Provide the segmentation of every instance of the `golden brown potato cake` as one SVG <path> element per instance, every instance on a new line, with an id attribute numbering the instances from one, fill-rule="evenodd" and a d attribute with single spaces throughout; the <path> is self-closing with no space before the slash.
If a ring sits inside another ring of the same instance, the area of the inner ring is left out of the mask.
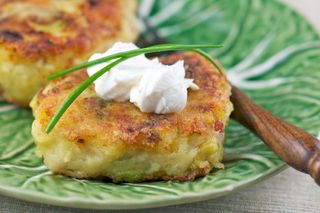
<path id="1" fill-rule="evenodd" d="M 84 61 L 92 54 L 96 52 L 103 52 L 111 46 L 116 41 L 134 41 L 138 34 L 138 29 L 135 14 L 136 1 L 132 0 L 26 0 L 0 0 L 0 91 L 6 100 L 24 106 L 28 106 L 29 102 L 38 89 L 46 84 L 48 75 Z"/>
<path id="2" fill-rule="evenodd" d="M 84 70 L 66 76 L 51 82 L 44 88 L 40 90 L 31 103 L 35 119 L 33 124 L 32 133 L 37 146 L 37 154 L 44 158 L 45 163 L 51 171 L 73 177 L 80 178 L 109 178 L 116 182 L 138 182 L 150 180 L 193 180 L 194 178 L 207 175 L 212 168 L 224 168 L 220 162 L 223 156 L 224 127 L 232 110 L 232 105 L 229 99 L 230 93 L 230 87 L 224 75 L 220 74 L 214 66 L 201 56 L 194 53 L 177 53 L 161 59 L 164 64 L 172 64 L 178 60 L 185 60 L 186 77 L 195 79 L 195 83 L 199 86 L 200 90 L 189 90 L 187 107 L 180 113 L 163 114 L 144 113 L 131 103 L 127 102 L 122 103 L 105 101 L 97 96 L 93 85 L 89 88 L 75 101 L 50 134 L 45 133 L 46 126 L 61 103 L 73 89 L 88 77 Z"/>

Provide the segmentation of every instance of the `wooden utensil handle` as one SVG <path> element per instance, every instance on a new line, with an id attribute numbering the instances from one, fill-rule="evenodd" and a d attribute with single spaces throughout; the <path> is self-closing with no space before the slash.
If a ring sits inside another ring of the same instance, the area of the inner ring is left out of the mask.
<path id="1" fill-rule="evenodd" d="M 240 123 L 245 126 L 253 132 L 267 144 L 281 159 L 294 168 L 302 172 L 310 174 L 320 186 L 320 141 L 312 135 L 289 123 L 281 120 L 268 112 L 256 104 L 247 96 L 238 89 L 233 86 L 231 100 L 234 105 L 234 110 L 231 116 Z"/>

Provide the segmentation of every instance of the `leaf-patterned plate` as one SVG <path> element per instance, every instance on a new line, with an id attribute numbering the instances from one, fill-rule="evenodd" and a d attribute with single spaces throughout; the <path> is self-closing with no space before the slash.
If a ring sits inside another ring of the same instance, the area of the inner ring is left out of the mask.
<path id="1" fill-rule="evenodd" d="M 228 71 L 228 77 L 231 82 L 247 92 L 254 100 L 273 113 L 319 136 L 320 128 L 320 44 L 319 36 L 308 22 L 291 9 L 274 0 L 205 0 L 201 1 L 185 0 L 141 0 L 139 12 L 143 25 L 142 41 L 151 43 L 163 40 L 174 43 L 224 43 L 226 48 L 209 52 L 219 59 Z M 223 195 L 271 176 L 284 168 L 284 163 L 256 137 L 240 125 L 231 121 L 227 129 L 225 170 L 214 171 L 208 176 L 192 182 L 156 182 L 136 184 L 115 184 L 96 181 L 79 180 L 52 174 L 34 154 L 35 147 L 30 132 L 31 125 L 33 118 L 30 110 L 19 108 L 0 100 L 0 193 L 6 195 L 26 200 L 71 207 L 104 209 L 143 208 L 191 202 L 212 198 Z"/>

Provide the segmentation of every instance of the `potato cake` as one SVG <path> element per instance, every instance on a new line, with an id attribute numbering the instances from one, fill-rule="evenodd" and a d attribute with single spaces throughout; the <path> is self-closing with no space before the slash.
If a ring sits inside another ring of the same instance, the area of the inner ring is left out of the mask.
<path id="1" fill-rule="evenodd" d="M 44 88 L 40 90 L 31 103 L 35 119 L 31 130 L 37 146 L 37 154 L 44 158 L 44 162 L 52 172 L 73 177 L 94 179 L 109 178 L 115 182 L 137 182 L 155 180 L 192 180 L 197 177 L 205 176 L 214 168 L 223 168 L 221 161 L 223 153 L 224 129 L 232 109 L 232 105 L 229 99 L 230 93 L 230 87 L 225 76 L 218 71 L 210 62 L 198 54 L 186 52 L 188 53 L 176 53 L 159 59 L 162 63 L 172 64 L 179 60 L 184 60 L 186 72 L 186 78 L 192 78 L 200 88 L 199 90 L 189 90 L 187 106 L 182 112 L 167 114 L 143 113 L 130 102 L 121 102 L 107 101 L 98 97 L 92 85 L 74 102 L 49 135 L 45 133 L 45 128 L 61 103 L 75 87 L 88 77 L 86 71 L 82 70 L 62 77 L 51 82 Z"/>
<path id="2" fill-rule="evenodd" d="M 138 29 L 137 20 L 135 16 L 136 1 L 132 0 L 26 0 L 0 0 L 0 94 L 8 101 L 24 106 L 28 106 L 30 101 L 39 88 L 46 84 L 48 75 L 79 63 L 86 61 L 89 56 L 96 52 L 103 52 L 110 47 L 116 41 L 134 41 L 138 34 Z"/>

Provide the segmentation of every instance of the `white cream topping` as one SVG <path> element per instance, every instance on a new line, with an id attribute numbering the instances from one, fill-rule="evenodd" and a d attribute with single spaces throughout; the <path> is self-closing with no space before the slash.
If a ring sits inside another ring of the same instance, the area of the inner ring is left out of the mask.
<path id="1" fill-rule="evenodd" d="M 106 100 L 114 100 L 120 102 L 129 101 L 134 104 L 143 112 L 153 112 L 159 114 L 163 114 L 177 112 L 181 112 L 185 107 L 187 103 L 187 90 L 190 86 L 191 89 L 198 89 L 197 85 L 193 83 L 193 79 L 186 79 L 185 76 L 184 61 L 178 61 L 172 65 L 165 65 L 161 63 L 156 59 L 151 60 L 145 57 L 145 55 L 139 55 L 122 62 L 114 67 L 95 81 L 95 90 L 98 96 Z M 104 53 L 100 54 L 95 54 L 90 57 L 89 61 L 101 58 L 112 54 L 137 49 L 139 48 L 132 43 L 125 43 L 117 42 L 108 50 Z M 87 68 L 87 70 L 89 77 L 104 67 L 112 62 L 107 62 Z"/>

